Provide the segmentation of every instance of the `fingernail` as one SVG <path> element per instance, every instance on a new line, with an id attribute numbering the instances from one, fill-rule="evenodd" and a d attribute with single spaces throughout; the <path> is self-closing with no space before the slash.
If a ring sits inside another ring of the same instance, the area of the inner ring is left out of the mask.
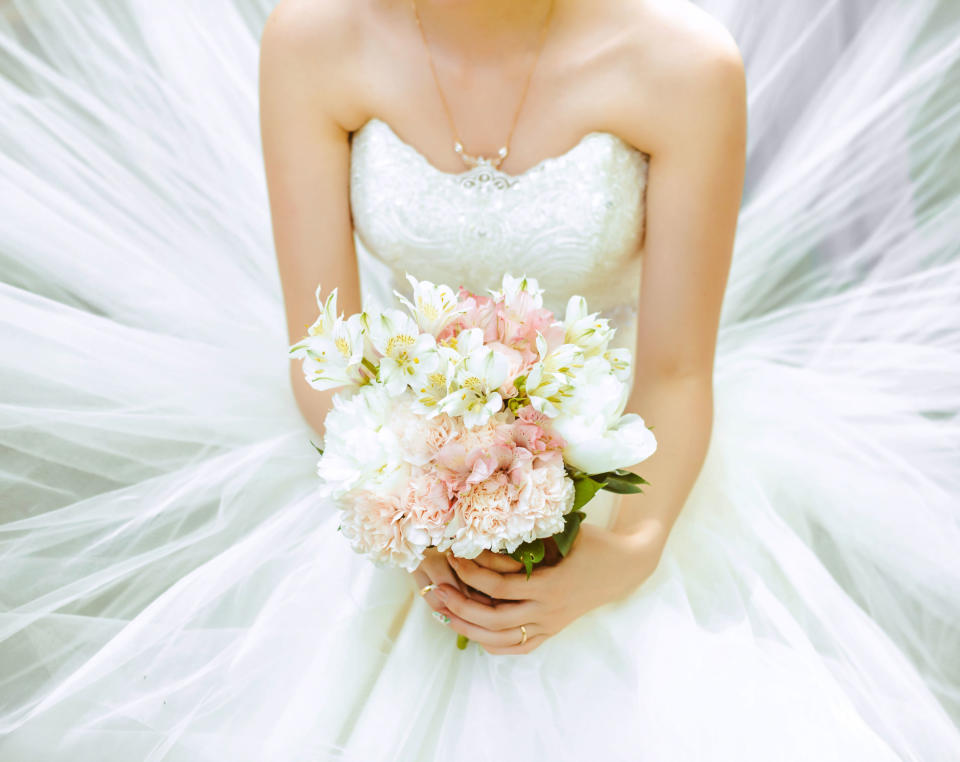
<path id="1" fill-rule="evenodd" d="M 439 611 L 433 611 L 431 615 L 444 625 L 449 625 L 451 618 Z"/>

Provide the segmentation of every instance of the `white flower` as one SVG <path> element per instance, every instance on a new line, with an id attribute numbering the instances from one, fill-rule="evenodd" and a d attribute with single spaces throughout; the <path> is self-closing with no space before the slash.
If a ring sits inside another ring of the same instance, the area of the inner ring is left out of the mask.
<path id="1" fill-rule="evenodd" d="M 631 369 L 631 354 L 629 350 L 625 348 L 617 348 L 615 349 L 609 349 L 603 354 L 604 359 L 608 362 L 615 377 L 620 381 L 625 382 L 629 380 Z"/>
<path id="2" fill-rule="evenodd" d="M 421 330 L 436 336 L 455 318 L 465 311 L 458 303 L 457 296 L 449 286 L 443 285 L 436 285 L 426 280 L 418 281 L 408 273 L 406 278 L 411 284 L 413 291 L 413 303 L 398 292 L 394 290 L 395 295 L 406 305 Z"/>
<path id="3" fill-rule="evenodd" d="M 633 465 L 652 455 L 656 448 L 656 439 L 639 415 L 632 414 L 622 415 L 629 390 L 626 384 L 618 379 L 610 365 L 603 357 L 594 357 L 587 360 L 582 368 L 576 371 L 571 382 L 571 392 L 564 402 L 559 415 L 547 421 L 548 428 L 567 442 L 562 454 L 567 463 L 587 473 L 597 473 Z"/>
<path id="4" fill-rule="evenodd" d="M 524 388 L 533 408 L 552 418 L 560 413 L 559 407 L 568 393 L 572 375 L 582 364 L 582 354 L 580 348 L 572 344 L 564 344 L 550 351 L 542 334 L 538 333 L 536 344 L 540 359 L 531 369 L 527 376 Z"/>
<path id="5" fill-rule="evenodd" d="M 321 284 L 318 284 L 315 292 L 315 296 L 317 303 L 320 308 L 320 313 L 317 319 L 308 329 L 308 335 L 315 336 L 329 333 L 333 327 L 338 318 L 336 309 L 337 305 L 337 288 L 333 289 L 324 303 L 321 299 Z"/>
<path id="6" fill-rule="evenodd" d="M 395 412 L 396 401 L 391 399 L 380 384 L 369 384 L 350 392 L 341 392 L 333 397 L 332 406 L 324 421 L 324 452 L 317 465 L 317 472 L 324 482 L 322 490 L 325 494 L 340 495 L 358 485 L 384 484 L 396 476 L 396 472 L 405 466 L 396 434 L 388 424 Z"/>
<path id="7" fill-rule="evenodd" d="M 538 309 L 543 306 L 543 291 L 535 278 L 523 276 L 516 278 L 508 274 L 503 275 L 500 291 L 488 290 L 495 301 L 504 301 L 508 308 L 517 300 L 521 292 L 526 292 L 531 299 L 531 306 Z"/>
<path id="8" fill-rule="evenodd" d="M 413 319 L 399 310 L 388 310 L 371 318 L 364 312 L 363 321 L 368 335 L 374 347 L 381 355 L 378 378 L 391 395 L 399 395 L 409 386 L 416 390 L 425 386 L 427 377 L 438 367 L 439 363 L 434 336 L 421 332 Z"/>
<path id="9" fill-rule="evenodd" d="M 489 348 L 481 346 L 473 351 L 455 368 L 452 390 L 440 403 L 440 409 L 447 414 L 462 417 L 465 425 L 470 428 L 484 424 L 494 414 L 501 410 L 503 402 L 498 390 L 507 378 L 509 368 L 506 358 Z"/>
<path id="10" fill-rule="evenodd" d="M 290 348 L 291 357 L 302 358 L 305 378 L 312 387 L 319 390 L 362 384 L 368 380 L 361 371 L 365 340 L 359 316 L 355 314 L 346 320 L 332 316 L 326 309 L 321 317 L 310 329 L 312 333 Z M 335 292 L 327 302 L 328 309 L 332 301 L 335 308 Z"/>
<path id="11" fill-rule="evenodd" d="M 580 347 L 586 357 L 594 356 L 605 352 L 609 343 L 615 332 L 609 325 L 608 319 L 598 317 L 598 313 L 588 313 L 586 300 L 581 296 L 574 295 L 568 301 L 564 323 L 565 331 L 565 342 Z"/>

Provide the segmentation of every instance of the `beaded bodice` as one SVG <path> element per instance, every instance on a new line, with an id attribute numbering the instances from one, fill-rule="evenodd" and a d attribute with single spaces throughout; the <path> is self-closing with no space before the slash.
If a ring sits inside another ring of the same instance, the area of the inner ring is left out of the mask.
<path id="1" fill-rule="evenodd" d="M 392 304 L 391 289 L 407 292 L 406 271 L 419 278 L 479 292 L 498 286 L 504 272 L 535 277 L 545 290 L 545 303 L 562 317 L 567 298 L 574 293 L 585 296 L 591 310 L 600 310 L 618 327 L 617 343 L 631 346 L 639 288 L 648 156 L 611 132 L 590 132 L 564 154 L 543 160 L 516 176 L 485 165 L 456 173 L 436 169 L 416 148 L 401 139 L 386 122 L 373 117 L 351 136 L 350 199 L 365 299 Z"/>

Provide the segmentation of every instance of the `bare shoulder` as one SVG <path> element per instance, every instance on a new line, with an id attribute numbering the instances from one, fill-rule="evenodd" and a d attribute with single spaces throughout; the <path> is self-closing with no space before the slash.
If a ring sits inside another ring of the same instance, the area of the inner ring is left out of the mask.
<path id="1" fill-rule="evenodd" d="M 280 0 L 269 15 L 263 27 L 260 42 L 260 65 L 261 87 L 275 90 L 287 97 L 301 98 L 305 101 L 328 104 L 331 115 L 341 122 L 339 111 L 348 111 L 349 97 L 357 75 L 355 56 L 363 36 L 363 13 L 359 12 L 363 5 L 346 0 Z"/>
<path id="2" fill-rule="evenodd" d="M 744 129 L 746 102 L 746 86 L 743 60 L 735 40 L 721 22 L 692 3 L 673 0 L 634 0 L 624 6 L 629 21 L 623 26 L 633 32 L 623 36 L 620 55 L 623 76 L 618 80 L 622 89 L 617 100 L 624 108 L 618 119 L 627 135 L 652 150 L 664 149 L 681 137 L 697 130 L 728 131 L 734 140 Z"/>

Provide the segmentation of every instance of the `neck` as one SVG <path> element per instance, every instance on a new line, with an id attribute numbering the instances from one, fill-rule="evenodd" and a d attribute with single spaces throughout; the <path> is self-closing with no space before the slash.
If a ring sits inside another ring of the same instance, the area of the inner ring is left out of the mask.
<path id="1" fill-rule="evenodd" d="M 516 50 L 519 46 L 534 50 L 552 4 L 559 5 L 559 0 L 415 0 L 423 29 L 431 44 L 450 50 L 476 61 L 476 57 L 501 55 L 504 49 Z"/>

